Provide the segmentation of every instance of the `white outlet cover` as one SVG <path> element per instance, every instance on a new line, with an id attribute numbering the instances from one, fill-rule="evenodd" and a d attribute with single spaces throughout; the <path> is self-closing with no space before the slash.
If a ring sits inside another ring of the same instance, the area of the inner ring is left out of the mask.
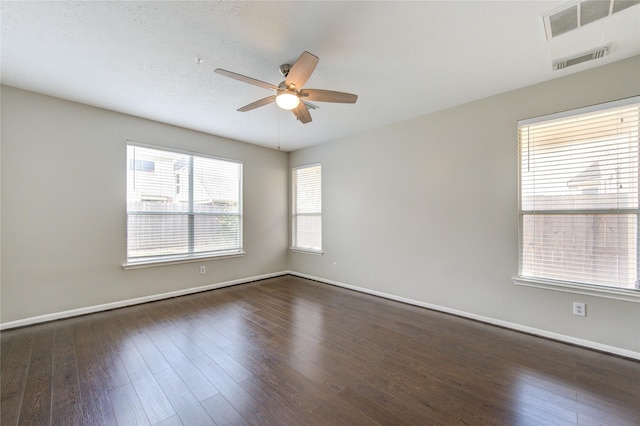
<path id="1" fill-rule="evenodd" d="M 578 302 L 573 302 L 573 315 L 580 316 L 586 316 L 586 304 Z"/>

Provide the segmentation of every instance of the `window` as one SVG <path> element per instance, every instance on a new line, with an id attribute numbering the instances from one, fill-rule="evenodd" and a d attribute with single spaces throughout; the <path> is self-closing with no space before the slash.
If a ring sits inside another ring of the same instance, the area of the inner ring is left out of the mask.
<path id="1" fill-rule="evenodd" d="M 633 98 L 568 112 L 519 122 L 520 212 L 520 277 L 560 284 L 600 286 L 621 289 L 638 289 L 638 216 L 639 212 L 638 181 L 638 145 L 640 97 Z"/>
<path id="2" fill-rule="evenodd" d="M 136 159 L 131 158 L 129 161 L 129 169 L 132 170 L 137 171 L 154 172 L 155 168 L 155 162 L 151 161 Z"/>
<path id="3" fill-rule="evenodd" d="M 292 205 L 293 209 L 292 216 L 292 249 L 315 252 L 321 252 L 322 248 L 322 207 L 321 194 L 322 190 L 321 177 L 321 165 L 318 164 L 314 165 L 298 167 L 293 169 L 292 178 L 292 192 L 293 196 Z"/>
<path id="4" fill-rule="evenodd" d="M 127 147 L 127 159 L 129 166 L 127 176 L 127 264 L 161 262 L 242 253 L 242 164 L 238 162 L 191 154 L 148 147 L 129 143 Z"/>

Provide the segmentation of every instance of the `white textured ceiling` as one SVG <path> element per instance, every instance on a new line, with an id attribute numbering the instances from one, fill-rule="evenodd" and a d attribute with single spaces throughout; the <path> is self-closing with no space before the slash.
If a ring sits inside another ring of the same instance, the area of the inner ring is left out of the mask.
<path id="1" fill-rule="evenodd" d="M 640 54 L 640 6 L 636 6 L 547 42 L 541 16 L 568 3 L 556 1 L 295 2 L 203 1 L 175 2 L 160 1 L 114 2 L 19 2 L 2 1 L 1 78 L 4 84 L 272 148 L 279 146 L 288 151 L 340 138 L 466 102 L 522 87 Z M 282 79 L 278 70 L 280 64 L 293 62 L 305 49 L 321 59 L 305 87 L 343 91 L 360 95 L 356 105 L 317 103 L 320 109 L 311 111 L 313 122 L 303 125 L 289 112 L 280 110 L 273 104 L 243 114 L 235 110 L 272 92 L 212 73 L 220 67 L 277 85 Z M 610 56 L 558 71 L 552 71 L 551 60 L 594 48 L 613 41 Z"/>

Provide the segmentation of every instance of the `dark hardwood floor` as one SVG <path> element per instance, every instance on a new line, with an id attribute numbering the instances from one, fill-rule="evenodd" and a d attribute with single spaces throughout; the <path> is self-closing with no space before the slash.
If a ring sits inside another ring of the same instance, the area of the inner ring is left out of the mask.
<path id="1" fill-rule="evenodd" d="M 198 425 L 213 424 L 298 425 L 447 424 L 534 425 L 640 425 L 640 363 L 531 336 L 291 276 L 286 276 L 202 293 L 3 332 L 1 336 L 1 424 L 104 425 Z"/>

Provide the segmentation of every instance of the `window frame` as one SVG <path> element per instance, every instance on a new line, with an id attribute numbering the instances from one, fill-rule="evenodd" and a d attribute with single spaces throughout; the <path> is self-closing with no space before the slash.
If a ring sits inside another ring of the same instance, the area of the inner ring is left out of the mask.
<path id="1" fill-rule="evenodd" d="M 199 152 L 143 143 L 127 140 L 125 146 L 125 155 L 128 160 L 128 147 L 136 147 L 150 149 L 170 153 L 174 153 L 189 156 L 191 165 L 195 157 L 233 163 L 239 166 L 238 185 L 238 213 L 233 215 L 239 218 L 239 245 L 237 249 L 222 250 L 217 252 L 192 253 L 186 253 L 174 255 L 164 255 L 140 257 L 129 257 L 128 238 L 128 219 L 129 215 L 128 196 L 129 190 L 128 186 L 129 160 L 127 162 L 125 200 L 126 198 L 125 219 L 126 228 L 125 235 L 125 246 L 126 260 L 122 265 L 122 269 L 133 269 L 184 263 L 197 262 L 216 259 L 239 257 L 244 256 L 243 231 L 244 214 L 243 210 L 244 176 L 244 165 L 242 161 L 212 155 Z M 190 226 L 195 224 L 195 218 L 202 214 L 189 209 L 191 211 L 175 213 L 181 215 L 186 215 L 192 219 L 188 220 Z M 193 230 L 189 228 L 188 234 L 193 236 Z M 216 216 L 216 214 L 207 213 L 206 216 Z M 189 199 L 189 205 L 193 206 L 193 201 Z M 220 216 L 229 216 L 229 213 L 225 213 Z M 190 251 L 193 244 L 189 243 Z"/>
<path id="2" fill-rule="evenodd" d="M 516 131 L 516 138 L 518 142 L 517 151 L 518 232 L 518 275 L 511 280 L 517 285 L 606 298 L 640 303 L 640 288 L 632 289 L 619 287 L 550 279 L 522 275 L 523 265 L 523 236 L 524 228 L 523 223 L 524 215 L 529 212 L 523 212 L 522 205 L 522 148 L 520 144 L 519 130 L 521 126 L 564 118 L 636 104 L 640 103 L 640 96 L 631 97 L 551 114 L 518 121 Z M 638 227 L 636 231 L 637 251 L 637 257 L 640 257 L 640 211 L 638 217 Z M 575 214 L 585 213 L 580 209 L 575 209 Z M 637 261 L 637 269 L 640 269 L 640 261 Z M 640 281 L 640 270 L 637 277 Z M 625 214 L 624 211 L 618 214 Z"/>
<path id="3" fill-rule="evenodd" d="M 323 241 L 322 218 L 322 164 L 319 162 L 292 167 L 291 170 L 291 242 L 290 251 L 318 255 L 323 255 Z M 312 168 L 315 167 L 320 167 L 320 212 L 304 213 L 297 213 L 297 180 L 296 171 L 303 169 Z M 316 249 L 300 246 L 297 245 L 297 220 L 299 216 L 320 216 L 320 248 Z"/>

